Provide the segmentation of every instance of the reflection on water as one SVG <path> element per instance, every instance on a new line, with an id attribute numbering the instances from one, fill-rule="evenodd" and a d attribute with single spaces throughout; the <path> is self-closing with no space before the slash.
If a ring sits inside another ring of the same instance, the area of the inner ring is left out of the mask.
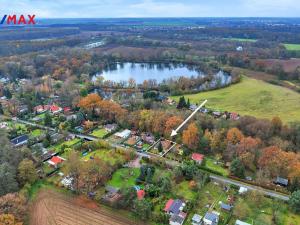
<path id="1" fill-rule="evenodd" d="M 195 68 L 180 64 L 169 64 L 137 63 L 118 63 L 116 64 L 112 64 L 102 71 L 102 73 L 97 73 L 93 78 L 94 81 L 98 75 L 102 75 L 105 80 L 109 80 L 117 82 L 123 81 L 127 81 L 132 78 L 139 84 L 143 83 L 144 80 L 154 79 L 160 82 L 166 79 L 176 77 L 184 76 L 188 77 L 201 75 L 203 73 L 196 71 Z"/>

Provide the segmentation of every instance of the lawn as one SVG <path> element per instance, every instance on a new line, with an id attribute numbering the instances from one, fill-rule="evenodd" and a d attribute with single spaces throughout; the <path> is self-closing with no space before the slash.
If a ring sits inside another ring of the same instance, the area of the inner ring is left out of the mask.
<path id="1" fill-rule="evenodd" d="M 80 142 L 82 140 L 79 138 L 74 138 L 74 139 L 60 143 L 49 147 L 49 149 L 55 149 L 56 152 L 59 152 L 64 144 L 66 146 L 69 147 L 70 147 Z"/>
<path id="2" fill-rule="evenodd" d="M 107 184 L 114 187 L 118 188 L 131 187 L 135 186 L 135 181 L 138 176 L 139 176 L 140 172 L 141 171 L 137 168 L 123 168 L 118 170 L 113 174 L 112 178 Z"/>
<path id="3" fill-rule="evenodd" d="M 300 51 L 300 44 L 284 44 L 284 47 L 289 51 Z"/>
<path id="4" fill-rule="evenodd" d="M 108 162 L 113 165 L 118 161 L 120 161 L 122 160 L 122 156 L 120 154 L 114 153 L 112 150 L 101 149 L 93 151 L 82 157 L 82 160 L 87 161 L 92 159 L 93 158 L 99 158 L 107 162 Z"/>
<path id="5" fill-rule="evenodd" d="M 266 118 L 270 119 L 278 115 L 285 123 L 295 121 L 300 121 L 300 94 L 286 88 L 274 85 L 258 80 L 250 78 L 244 76 L 241 82 L 230 86 L 226 88 L 194 94 L 185 95 L 185 99 L 189 99 L 193 103 L 199 103 L 206 99 L 208 100 L 206 107 L 225 111 L 236 112 L 242 115 L 249 115 L 261 118 Z M 180 96 L 177 96 L 172 98 L 178 101 Z"/>
<path id="6" fill-rule="evenodd" d="M 104 136 L 108 134 L 108 132 L 103 128 L 97 128 L 99 129 L 95 129 L 92 133 L 89 134 L 91 135 L 99 138 L 103 138 Z"/>
<path id="7" fill-rule="evenodd" d="M 224 38 L 227 40 L 231 41 L 246 42 L 255 42 L 258 40 L 254 39 L 242 38 Z"/>
<path id="8" fill-rule="evenodd" d="M 184 181 L 182 182 L 177 185 L 176 186 L 174 190 L 174 194 L 178 196 L 183 199 L 187 200 L 191 200 L 195 199 L 196 195 L 196 192 L 191 190 L 189 187 L 189 181 Z"/>
<path id="9" fill-rule="evenodd" d="M 33 137 L 37 137 L 41 136 L 42 132 L 42 130 L 38 129 L 36 129 L 32 131 L 30 135 Z"/>
<path id="10" fill-rule="evenodd" d="M 209 169 L 217 172 L 222 174 L 223 176 L 227 176 L 229 175 L 229 171 L 223 167 L 222 166 L 222 165 L 214 163 L 216 162 L 216 160 L 209 158 L 205 158 L 205 167 Z"/>

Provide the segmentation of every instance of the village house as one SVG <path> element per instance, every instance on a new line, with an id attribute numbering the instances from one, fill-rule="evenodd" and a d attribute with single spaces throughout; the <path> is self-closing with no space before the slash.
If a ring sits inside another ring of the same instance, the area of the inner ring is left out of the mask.
<path id="1" fill-rule="evenodd" d="M 23 135 L 19 136 L 11 140 L 11 143 L 16 147 L 24 145 L 28 143 L 28 141 L 29 137 L 26 135 Z"/>
<path id="2" fill-rule="evenodd" d="M 204 155 L 197 153 L 193 153 L 192 156 L 192 160 L 194 160 L 197 164 L 201 165 L 204 158 Z"/>
<path id="3" fill-rule="evenodd" d="M 217 225 L 219 221 L 219 219 L 220 213 L 216 212 L 217 211 L 213 211 L 211 212 L 207 212 L 204 217 L 203 220 L 204 225 Z"/>
<path id="4" fill-rule="evenodd" d="M 149 144 L 153 144 L 155 142 L 155 138 L 152 134 L 145 132 L 144 131 L 141 135 L 142 140 L 147 143 Z"/>
<path id="5" fill-rule="evenodd" d="M 232 211 L 231 210 L 233 206 L 228 204 L 226 204 L 222 202 L 221 202 L 220 206 L 222 210 L 228 211 Z"/>
<path id="6" fill-rule="evenodd" d="M 64 110 L 60 107 L 55 105 L 51 105 L 50 108 L 51 113 L 53 114 L 57 114 L 63 111 Z"/>
<path id="7" fill-rule="evenodd" d="M 49 164 L 55 168 L 58 168 L 59 165 L 65 161 L 65 159 L 59 156 L 54 156 L 49 160 L 47 161 Z"/>
<path id="8" fill-rule="evenodd" d="M 8 123 L 6 122 L 1 122 L 0 125 L 0 129 L 8 129 Z"/>
<path id="9" fill-rule="evenodd" d="M 238 113 L 234 112 L 231 112 L 230 115 L 230 119 L 233 120 L 239 120 L 240 117 Z"/>
<path id="10" fill-rule="evenodd" d="M 143 190 L 137 190 L 137 196 L 138 200 L 142 200 L 143 199 L 145 195 L 145 191 Z"/>
<path id="11" fill-rule="evenodd" d="M 111 186 L 106 186 L 105 191 L 106 191 L 105 195 L 103 195 L 101 199 L 102 201 L 102 202 L 106 203 L 110 205 L 112 205 L 120 200 L 122 196 L 119 192 L 119 189 L 115 188 Z"/>
<path id="12" fill-rule="evenodd" d="M 183 210 L 186 204 L 185 203 L 185 202 L 179 199 L 173 200 L 174 199 L 169 199 L 166 204 L 164 210 L 167 214 L 171 215 L 169 222 L 170 225 L 181 225 L 183 224 L 186 217 L 186 213 L 183 212 Z"/>
<path id="13" fill-rule="evenodd" d="M 122 132 L 118 132 L 114 134 L 117 138 L 125 139 L 129 137 L 131 133 L 131 131 L 127 129 L 123 130 Z"/>
<path id="14" fill-rule="evenodd" d="M 47 110 L 43 105 L 39 105 L 35 107 L 34 108 L 34 112 L 37 112 L 35 113 L 40 114 L 46 112 Z"/>
<path id="15" fill-rule="evenodd" d="M 251 224 L 238 220 L 236 220 L 235 225 L 251 225 Z"/>
<path id="16" fill-rule="evenodd" d="M 114 123 L 115 124 L 108 124 L 104 125 L 105 130 L 109 133 L 111 133 L 115 131 L 117 129 L 118 125 Z"/>
<path id="17" fill-rule="evenodd" d="M 192 218 L 192 225 L 201 225 L 202 223 L 202 216 L 198 215 L 199 214 L 194 214 Z"/>
<path id="18" fill-rule="evenodd" d="M 288 185 L 288 179 L 287 179 L 277 176 L 276 181 L 275 179 L 274 184 L 279 185 L 285 187 L 289 186 Z"/>
<path id="19" fill-rule="evenodd" d="M 185 212 L 181 212 L 178 214 L 173 214 L 170 219 L 169 222 L 170 225 L 182 225 L 184 222 L 186 218 L 187 214 Z"/>

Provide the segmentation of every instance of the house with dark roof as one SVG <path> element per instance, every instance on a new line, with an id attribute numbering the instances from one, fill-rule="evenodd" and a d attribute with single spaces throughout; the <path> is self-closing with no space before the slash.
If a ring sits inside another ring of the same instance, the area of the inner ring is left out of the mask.
<path id="1" fill-rule="evenodd" d="M 228 204 L 222 203 L 220 205 L 221 209 L 227 211 L 231 211 L 232 207 L 233 206 Z"/>
<path id="2" fill-rule="evenodd" d="M 274 183 L 281 186 L 286 187 L 288 186 L 288 179 L 287 179 L 277 176 L 276 181 L 275 179 Z"/>
<path id="3" fill-rule="evenodd" d="M 182 225 L 184 222 L 187 215 L 186 213 L 182 212 L 178 213 L 180 214 L 174 214 L 170 217 L 169 224 L 172 225 Z"/>
<path id="4" fill-rule="evenodd" d="M 21 135 L 23 136 L 19 136 L 11 140 L 11 143 L 16 147 L 26 144 L 27 144 L 29 138 L 28 135 Z"/>
<path id="5" fill-rule="evenodd" d="M 171 199 L 169 200 L 168 201 L 165 206 L 164 211 L 171 215 L 174 214 L 178 214 L 182 211 L 185 206 L 185 204 L 182 200 L 178 199 L 175 200 Z"/>
<path id="6" fill-rule="evenodd" d="M 207 212 L 204 217 L 203 220 L 204 225 L 217 225 L 219 221 L 219 219 L 220 213 L 216 212 L 217 211 L 213 211 L 211 212 Z"/>

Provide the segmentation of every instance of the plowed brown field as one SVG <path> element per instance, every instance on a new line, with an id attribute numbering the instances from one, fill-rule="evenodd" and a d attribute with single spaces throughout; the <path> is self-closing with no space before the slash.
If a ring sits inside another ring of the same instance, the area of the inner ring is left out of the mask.
<path id="1" fill-rule="evenodd" d="M 31 208 L 30 225 L 133 225 L 144 224 L 139 222 L 134 221 L 112 212 L 104 208 L 100 208 L 97 204 L 83 197 L 79 197 L 75 198 L 69 197 L 51 190 L 42 190 L 38 195 L 36 199 Z"/>

